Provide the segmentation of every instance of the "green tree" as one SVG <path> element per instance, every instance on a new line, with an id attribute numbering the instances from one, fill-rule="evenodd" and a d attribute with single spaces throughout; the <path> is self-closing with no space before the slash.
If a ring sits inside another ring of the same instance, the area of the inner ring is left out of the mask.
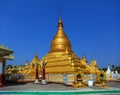
<path id="1" fill-rule="evenodd" d="M 116 66 L 115 69 L 116 70 L 117 70 L 119 74 L 120 72 L 120 66 Z"/>
<path id="2" fill-rule="evenodd" d="M 10 64 L 9 63 L 6 67 L 6 69 L 14 67 Z"/>
<path id="3" fill-rule="evenodd" d="M 112 65 L 112 71 L 115 71 L 115 65 Z"/>
<path id="4" fill-rule="evenodd" d="M 102 68 L 103 71 L 107 71 L 107 68 Z"/>

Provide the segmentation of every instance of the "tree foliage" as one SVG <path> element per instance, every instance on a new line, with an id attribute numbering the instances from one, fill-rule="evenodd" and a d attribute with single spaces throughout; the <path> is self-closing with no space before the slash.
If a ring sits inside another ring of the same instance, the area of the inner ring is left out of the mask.
<path id="1" fill-rule="evenodd" d="M 12 68 L 14 67 L 10 64 L 6 66 L 6 69 Z"/>
<path id="2" fill-rule="evenodd" d="M 117 70 L 119 74 L 120 72 L 120 66 L 115 67 L 115 70 Z"/>

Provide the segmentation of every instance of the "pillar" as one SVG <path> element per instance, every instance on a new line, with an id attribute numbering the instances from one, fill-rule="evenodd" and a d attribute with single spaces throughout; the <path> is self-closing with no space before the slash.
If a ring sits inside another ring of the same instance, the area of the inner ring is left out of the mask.
<path id="1" fill-rule="evenodd" d="M 34 82 L 35 83 L 39 83 L 38 74 L 38 63 L 36 63 L 36 77 L 34 78 L 36 78 Z"/>
<path id="2" fill-rule="evenodd" d="M 0 87 L 3 86 L 3 76 L 4 75 L 0 74 Z"/>
<path id="3" fill-rule="evenodd" d="M 3 59 L 0 59 L 0 86 L 3 86 Z"/>
<path id="4" fill-rule="evenodd" d="M 6 61 L 7 60 L 3 59 L 3 76 L 5 73 Z"/>
<path id="5" fill-rule="evenodd" d="M 46 84 L 45 71 L 45 66 L 43 66 L 42 69 L 42 84 Z"/>
<path id="6" fill-rule="evenodd" d="M 43 67 L 42 72 L 42 79 L 45 80 L 45 67 Z"/>

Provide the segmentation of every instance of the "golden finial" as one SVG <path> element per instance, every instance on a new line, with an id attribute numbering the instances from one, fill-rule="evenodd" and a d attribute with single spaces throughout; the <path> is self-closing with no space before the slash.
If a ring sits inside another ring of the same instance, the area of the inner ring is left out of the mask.
<path id="1" fill-rule="evenodd" d="M 38 55 L 37 52 L 34 56 L 35 59 L 38 59 Z"/>
<path id="2" fill-rule="evenodd" d="M 35 53 L 34 57 L 38 57 L 37 53 Z"/>
<path id="3" fill-rule="evenodd" d="M 87 62 L 86 56 L 84 55 L 83 54 L 82 60 L 86 62 Z"/>
<path id="4" fill-rule="evenodd" d="M 28 63 L 28 60 L 26 60 L 26 63 Z"/>
<path id="5" fill-rule="evenodd" d="M 26 64 L 24 65 L 28 66 L 28 60 L 26 60 Z"/>
<path id="6" fill-rule="evenodd" d="M 58 22 L 58 30 L 60 30 L 64 28 L 62 20 L 62 18 L 61 16 Z"/>

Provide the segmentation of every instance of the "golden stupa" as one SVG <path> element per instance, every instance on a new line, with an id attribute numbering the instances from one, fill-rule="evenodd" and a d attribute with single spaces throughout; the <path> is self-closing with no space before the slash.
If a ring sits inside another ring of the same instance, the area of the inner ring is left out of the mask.
<path id="1" fill-rule="evenodd" d="M 86 58 L 84 56 L 81 60 L 72 50 L 71 44 L 68 38 L 63 29 L 63 23 L 61 17 L 58 23 L 58 30 L 51 43 L 50 50 L 46 56 L 43 58 L 47 60 L 46 71 L 46 73 L 55 73 L 59 74 L 57 73 L 61 74 L 72 73 L 74 72 L 76 68 L 75 65 L 79 66 L 78 65 L 81 67 L 81 71 L 83 69 L 84 72 L 87 73 L 95 73 L 95 69 L 94 71 L 90 66 L 88 66 Z M 87 70 L 92 69 L 89 71 Z"/>
<path id="2" fill-rule="evenodd" d="M 95 60 L 92 60 L 90 65 L 89 65 L 87 60 L 85 56 L 84 56 L 81 58 L 80 58 L 73 52 L 70 40 L 68 38 L 63 29 L 64 28 L 62 20 L 62 18 L 60 18 L 58 24 L 58 30 L 51 43 L 50 48 L 50 50 L 40 61 L 37 55 L 35 55 L 31 63 L 29 65 L 28 60 L 26 63 L 24 67 L 19 67 L 18 74 L 20 74 L 24 75 L 24 80 L 28 81 L 31 80 L 35 81 L 35 68 L 36 70 L 35 62 L 39 63 L 38 64 L 39 75 L 41 75 L 41 71 L 42 65 L 43 60 L 47 60 L 47 64 L 45 69 L 46 71 L 46 81 L 49 82 L 58 82 L 72 84 L 74 83 L 72 82 L 76 80 L 75 74 L 80 73 L 83 75 L 96 74 L 99 72 L 97 64 Z M 88 76 L 85 78 L 84 76 L 84 81 L 86 80 Z M 80 77 L 79 75 L 78 77 Z"/>
<path id="3" fill-rule="evenodd" d="M 52 81 L 61 82 L 59 81 L 63 82 L 64 80 L 64 76 L 68 76 L 67 77 L 68 82 L 73 82 L 74 78 L 74 74 L 78 69 L 84 73 L 85 74 L 96 74 L 96 73 L 98 70 L 97 64 L 95 60 L 92 61 L 90 65 L 88 65 L 85 55 L 81 60 L 72 50 L 71 44 L 70 41 L 65 33 L 63 29 L 64 28 L 63 23 L 61 18 L 60 17 L 58 24 L 58 30 L 51 43 L 50 50 L 48 53 L 43 59 L 46 59 L 47 60 L 46 71 L 46 75 L 47 73 L 46 77 L 47 81 Z"/>

